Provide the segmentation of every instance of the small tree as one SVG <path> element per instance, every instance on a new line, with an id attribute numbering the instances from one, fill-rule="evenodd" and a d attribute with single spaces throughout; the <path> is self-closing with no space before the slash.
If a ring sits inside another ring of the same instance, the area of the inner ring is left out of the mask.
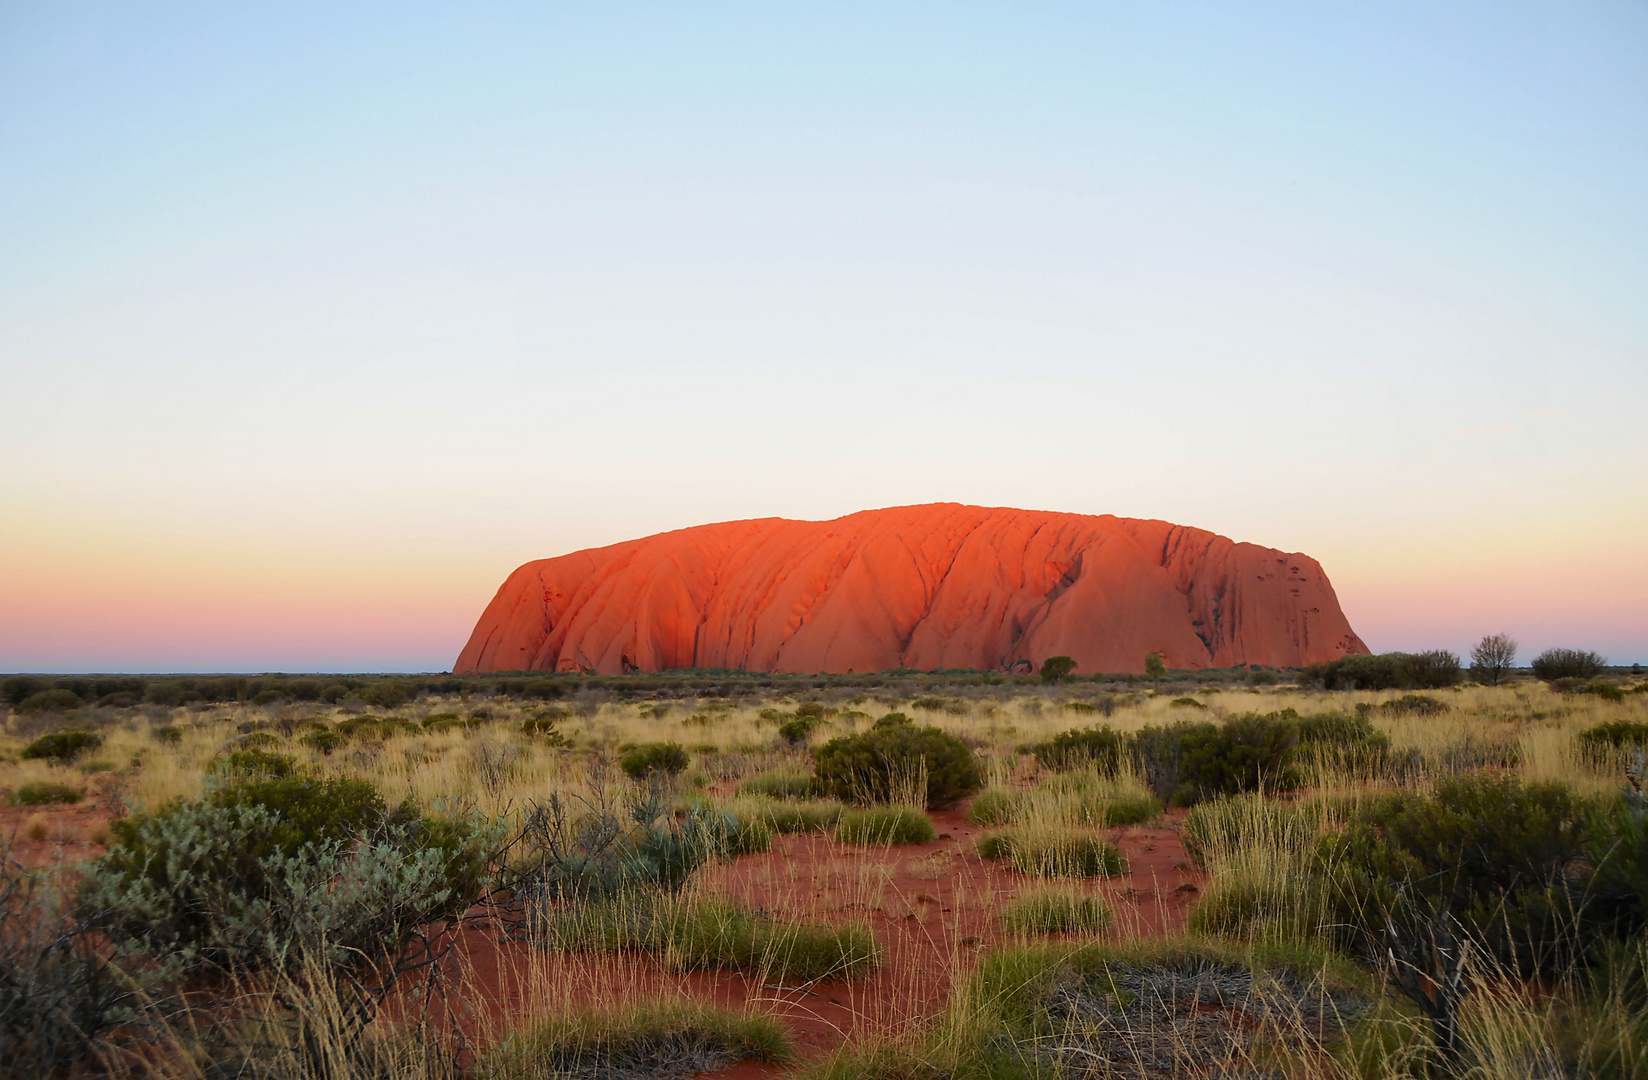
<path id="1" fill-rule="evenodd" d="M 1077 663 L 1069 656 L 1060 655 L 1047 658 L 1040 669 L 1040 676 L 1043 682 L 1050 683 L 1062 682 L 1073 672 Z"/>
<path id="2" fill-rule="evenodd" d="M 1145 659 L 1145 674 L 1153 680 L 1158 680 L 1167 673 L 1164 662 L 1159 652 L 1150 652 Z"/>
<path id="3" fill-rule="evenodd" d="M 1513 666 L 1519 644 L 1506 634 L 1500 633 L 1484 637 L 1473 650 L 1471 657 L 1471 674 L 1484 685 L 1496 686 L 1503 680 Z"/>

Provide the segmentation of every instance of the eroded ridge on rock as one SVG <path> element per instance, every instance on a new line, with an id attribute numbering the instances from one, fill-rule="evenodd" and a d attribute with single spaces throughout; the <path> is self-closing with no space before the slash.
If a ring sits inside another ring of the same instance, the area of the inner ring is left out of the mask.
<path id="1" fill-rule="evenodd" d="M 1033 669 L 1050 655 L 1074 657 L 1078 672 L 1142 672 L 1146 654 L 1157 651 L 1170 668 L 1194 669 L 1254 664 L 1289 668 L 1369 651 L 1351 628 L 1319 563 L 1307 556 L 1236 542 L 1210 532 L 1160 521 L 944 504 L 870 510 L 821 523 L 772 518 L 703 525 L 525 564 L 510 575 L 486 609 L 453 668 L 456 673 L 519 670 L 617 672 L 726 667 L 753 671 L 859 673 L 899 668 Z"/>

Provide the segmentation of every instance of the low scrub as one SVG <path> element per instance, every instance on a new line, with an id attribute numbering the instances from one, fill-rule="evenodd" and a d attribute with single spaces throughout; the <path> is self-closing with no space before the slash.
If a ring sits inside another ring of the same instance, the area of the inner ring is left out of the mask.
<path id="1" fill-rule="evenodd" d="M 1305 684 L 1317 683 L 1330 690 L 1438 689 L 1456 685 L 1463 680 L 1463 667 L 1458 656 L 1444 649 L 1413 654 L 1396 652 L 1373 655 L 1348 656 L 1332 662 L 1308 666 L 1300 673 L 1300 681 Z"/>
<path id="2" fill-rule="evenodd" d="M 885 805 L 848 809 L 842 814 L 836 828 L 835 838 L 838 842 L 862 845 L 895 845 L 918 844 L 932 841 L 936 834 L 927 816 L 918 809 L 906 806 Z"/>
<path id="3" fill-rule="evenodd" d="M 254 748 L 234 751 L 212 760 L 207 767 L 207 772 L 216 775 L 238 778 L 259 778 L 282 779 L 292 777 L 298 771 L 295 759 L 289 756 Z"/>
<path id="4" fill-rule="evenodd" d="M 1648 723 L 1623 720 L 1615 720 L 1589 728 L 1579 734 L 1578 739 L 1582 745 L 1593 748 L 1623 749 L 1629 747 L 1641 748 L 1648 747 Z"/>
<path id="5" fill-rule="evenodd" d="M 642 744 L 621 755 L 619 764 L 623 771 L 632 778 L 641 779 L 654 772 L 670 775 L 678 774 L 685 770 L 690 760 L 686 752 L 679 744 L 672 742 Z"/>
<path id="6" fill-rule="evenodd" d="M 1276 713 L 1234 716 L 1221 723 L 1183 721 L 1166 727 L 1147 727 L 1137 734 L 1136 743 L 1147 781 L 1158 796 L 1176 806 L 1189 806 L 1216 796 L 1261 790 L 1290 790 L 1298 785 L 1297 772 L 1291 768 L 1292 755 L 1300 737 L 1293 715 Z"/>
<path id="7" fill-rule="evenodd" d="M 14 708 L 18 714 L 27 714 L 41 712 L 60 712 L 78 708 L 82 702 L 81 697 L 69 689 L 58 688 L 37 692 L 20 701 Z"/>
<path id="8" fill-rule="evenodd" d="M 563 1080 L 567 1077 L 623 1078 L 638 1077 L 674 1078 L 715 1073 L 738 1062 L 752 1059 L 783 1066 L 794 1061 L 795 1054 L 784 1025 L 771 1017 L 688 999 L 671 999 L 625 1006 L 614 1010 L 552 1011 L 525 1027 L 510 1033 L 497 1048 L 484 1054 L 484 1074 L 495 1080 Z"/>
<path id="9" fill-rule="evenodd" d="M 508 858 L 499 872 L 500 885 L 524 899 L 534 918 L 542 918 L 563 901 L 587 901 L 645 890 L 676 892 L 711 858 L 730 853 L 742 826 L 735 813 L 701 802 L 677 809 L 659 784 L 655 783 L 647 790 L 621 802 L 612 790 L 595 786 L 587 796 L 558 793 L 528 807 L 518 833 L 509 843 Z"/>
<path id="10" fill-rule="evenodd" d="M 116 1059 L 111 1036 L 141 1017 L 144 985 L 111 963 L 96 934 L 86 921 L 71 917 L 62 904 L 63 885 L 50 870 L 24 868 L 13 856 L 9 844 L 0 840 L 0 1051 L 0 1077 L 28 1078 L 85 1075 L 104 1072 Z"/>
<path id="11" fill-rule="evenodd" d="M 39 781 L 24 784 L 18 787 L 11 797 L 13 805 L 30 806 L 72 804 L 80 802 L 86 793 L 83 788 L 61 782 Z"/>
<path id="12" fill-rule="evenodd" d="M 420 816 L 408 805 L 390 812 L 373 786 L 358 780 L 278 779 L 231 784 L 196 802 L 181 802 L 112 823 L 109 850 L 88 868 L 79 899 L 79 910 L 126 951 L 182 972 L 201 965 L 230 970 L 285 966 L 307 954 L 348 967 L 371 966 L 397 953 L 421 925 L 463 913 L 483 888 L 490 848 L 486 832 L 467 823 Z"/>
<path id="13" fill-rule="evenodd" d="M 1596 652 L 1567 648 L 1549 648 L 1531 662 L 1532 671 L 1536 678 L 1549 682 L 1565 679 L 1591 680 L 1601 673 L 1606 665 L 1604 659 Z"/>
<path id="14" fill-rule="evenodd" d="M 96 749 L 102 745 L 102 737 L 96 733 L 73 729 L 41 736 L 27 745 L 20 754 L 20 758 L 69 762 L 88 750 Z"/>
<path id="15" fill-rule="evenodd" d="M 1043 768 L 1056 771 L 1079 770 L 1096 770 L 1102 773 L 1113 774 L 1132 756 L 1131 739 L 1105 725 L 1062 732 L 1053 739 L 1031 746 L 1031 752 Z"/>
<path id="16" fill-rule="evenodd" d="M 1329 883 L 1334 922 L 1344 943 L 1377 956 L 1389 919 L 1428 918 L 1423 912 L 1443 912 L 1463 925 L 1508 970 L 1529 974 L 1562 970 L 1573 961 L 1579 910 L 1570 883 L 1582 882 L 1590 859 L 1594 820 L 1589 808 L 1564 787 L 1550 784 L 1524 784 L 1513 778 L 1463 777 L 1440 780 L 1431 797 L 1399 792 L 1361 805 L 1344 832 L 1326 837 L 1318 854 L 1320 872 Z"/>
<path id="17" fill-rule="evenodd" d="M 1113 921 L 1113 912 L 1101 897 L 1084 893 L 1072 888 L 1047 887 L 1029 890 L 1003 908 L 999 916 L 1004 931 L 1011 934 L 1034 935 L 1097 933 L 1107 930 Z"/>
<path id="18" fill-rule="evenodd" d="M 886 716 L 870 732 L 833 739 L 815 752 L 815 775 L 819 792 L 843 801 L 857 803 L 920 802 L 930 809 L 944 809 L 983 787 L 978 760 L 962 741 L 933 727 L 918 728 L 906 721 L 889 723 Z"/>

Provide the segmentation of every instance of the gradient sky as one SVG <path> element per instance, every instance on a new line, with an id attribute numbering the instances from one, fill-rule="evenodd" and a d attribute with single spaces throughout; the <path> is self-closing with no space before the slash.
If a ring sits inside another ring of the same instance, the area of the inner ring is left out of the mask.
<path id="1" fill-rule="evenodd" d="M 821 519 L 871 507 L 943 500 L 1168 519 L 1320 558 L 1353 625 L 1373 649 L 1467 647 L 1484 633 L 1597 649 L 1618 663 L 1648 658 L 1648 6 L 1634 4 L 1126 5 L 70 5 L 16 2 L 0 6 L 0 670 L 444 670 L 506 573 L 523 561 L 700 522 L 775 515 Z"/>

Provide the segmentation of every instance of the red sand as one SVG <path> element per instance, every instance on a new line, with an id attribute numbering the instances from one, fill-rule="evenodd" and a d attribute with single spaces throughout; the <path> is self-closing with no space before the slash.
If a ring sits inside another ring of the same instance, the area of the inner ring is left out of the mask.
<path id="1" fill-rule="evenodd" d="M 1078 672 L 1142 672 L 1147 653 L 1158 652 L 1170 668 L 1193 669 L 1251 664 L 1297 666 L 1369 651 L 1349 626 L 1317 561 L 1161 521 L 933 504 L 868 511 L 825 522 L 761 519 L 700 526 L 525 564 L 510 575 L 482 615 L 452 670 L 461 673 L 513 670 L 578 671 L 606 674 L 691 668 L 814 673 L 948 668 L 1030 670 L 1054 654 L 1074 657 Z"/>
<path id="2" fill-rule="evenodd" d="M 463 976 L 453 995 L 471 1031 L 493 1036 L 512 1021 L 558 1007 L 599 1006 L 676 992 L 736 1007 L 752 1002 L 784 1019 L 803 1058 L 814 1059 L 857 1038 L 893 1034 L 933 1018 L 945 1007 L 954 973 L 966 970 L 981 951 L 1004 939 L 996 917 L 1001 905 L 1040 883 L 972 853 L 980 830 L 956 810 L 929 814 L 941 838 L 928 844 L 869 848 L 841 845 L 822 835 L 775 837 L 772 851 L 708 868 L 702 885 L 760 908 L 823 923 L 863 920 L 884 950 L 883 964 L 864 980 L 827 982 L 804 987 L 763 985 L 735 973 L 669 972 L 649 955 L 589 956 L 538 953 L 475 928 L 464 933 L 460 950 Z M 1081 885 L 1108 898 L 1116 912 L 1113 938 L 1162 936 L 1181 928 L 1198 895 L 1203 876 L 1191 867 L 1175 827 L 1183 812 L 1174 812 L 1167 823 L 1110 830 L 1129 863 L 1128 874 Z M 50 838 L 39 842 L 17 834 L 16 855 L 28 865 L 43 865 L 61 857 L 68 866 L 102 852 L 89 838 L 108 823 L 110 807 L 93 794 L 78 806 L 39 808 L 0 807 L 0 829 L 8 834 L 38 813 L 46 822 Z M 532 963 L 538 964 L 540 984 L 554 987 L 552 998 L 527 1001 L 520 974 Z M 758 1063 L 745 1063 L 717 1074 L 732 1080 L 760 1080 L 780 1070 Z"/>
<path id="3" fill-rule="evenodd" d="M 736 1007 L 752 1002 L 785 1019 L 803 1057 L 813 1059 L 859 1037 L 892 1034 L 931 1019 L 945 1008 L 954 973 L 966 970 L 981 951 L 1003 939 L 996 915 L 1003 903 L 1040 884 L 971 853 L 980 829 L 953 810 L 929 815 L 944 839 L 921 845 L 867 848 L 839 845 L 823 835 L 776 837 L 772 851 L 709 870 L 704 885 L 758 907 L 818 922 L 865 921 L 885 951 L 881 966 L 864 980 L 826 982 L 803 987 L 763 985 L 734 973 L 669 973 L 652 957 L 541 956 L 541 978 L 556 988 L 550 1007 L 597 1006 L 677 991 Z M 1083 886 L 1109 898 L 1117 914 L 1112 937 L 1159 936 L 1180 929 L 1197 895 L 1202 876 L 1190 868 L 1177 833 L 1172 827 L 1142 826 L 1111 831 L 1129 862 L 1129 874 Z M 497 1019 L 499 1012 L 530 1015 L 534 1009 L 504 972 L 521 970 L 528 960 L 525 945 L 497 943 L 476 932 L 466 939 L 466 961 L 474 966 L 478 996 L 467 1003 Z M 761 1076 L 760 1068 L 745 1066 L 731 1076 Z"/>

